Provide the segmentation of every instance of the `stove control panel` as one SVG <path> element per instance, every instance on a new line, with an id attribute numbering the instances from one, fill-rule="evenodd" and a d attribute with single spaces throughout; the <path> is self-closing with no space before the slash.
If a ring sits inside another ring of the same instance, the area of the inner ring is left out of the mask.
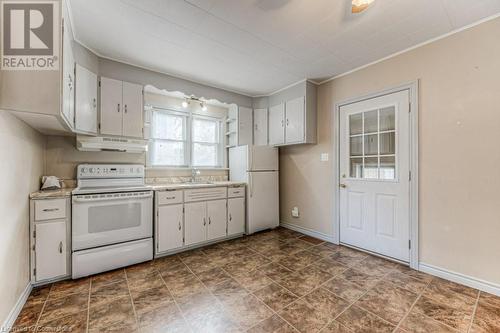
<path id="1" fill-rule="evenodd" d="M 91 179 L 100 178 L 144 178 L 145 174 L 145 169 L 143 165 L 131 164 L 82 164 L 78 165 L 77 172 L 77 179 L 93 178 Z"/>

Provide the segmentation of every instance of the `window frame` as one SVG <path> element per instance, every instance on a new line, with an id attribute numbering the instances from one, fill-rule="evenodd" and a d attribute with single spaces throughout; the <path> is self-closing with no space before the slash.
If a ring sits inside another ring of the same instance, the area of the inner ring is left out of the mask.
<path id="1" fill-rule="evenodd" d="M 189 110 L 179 110 L 172 108 L 166 108 L 156 107 L 152 106 L 150 110 L 150 122 L 151 134 L 148 140 L 148 144 L 149 148 L 146 157 L 147 167 L 151 168 L 162 169 L 224 169 L 226 165 L 225 160 L 224 117 L 219 117 L 202 114 Z M 154 115 L 156 112 L 174 115 L 179 115 L 185 117 L 185 133 L 184 161 L 184 165 L 167 165 L 153 164 L 151 151 L 155 142 L 162 141 L 178 142 L 181 140 L 163 139 L 153 137 L 155 116 Z M 216 122 L 218 127 L 218 142 L 213 144 L 195 141 L 193 139 L 193 121 L 195 118 L 208 120 Z M 217 152 L 217 165 L 213 166 L 197 166 L 193 165 L 194 147 L 194 143 L 199 143 L 216 146 Z"/>

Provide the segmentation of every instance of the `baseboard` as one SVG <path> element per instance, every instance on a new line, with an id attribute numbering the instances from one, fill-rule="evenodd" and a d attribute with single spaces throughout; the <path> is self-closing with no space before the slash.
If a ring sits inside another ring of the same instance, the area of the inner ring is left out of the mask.
<path id="1" fill-rule="evenodd" d="M 280 226 L 289 229 L 302 233 L 309 236 L 333 243 L 334 239 L 332 235 L 325 234 L 314 230 L 293 224 L 285 222 L 280 222 Z"/>
<path id="2" fill-rule="evenodd" d="M 2 325 L 0 329 L 0 332 L 9 332 L 10 330 L 13 326 L 16 320 L 28 298 L 31 292 L 33 287 L 29 281 L 26 287 L 18 299 L 16 303 L 10 312 L 8 316 Z"/>
<path id="3" fill-rule="evenodd" d="M 419 263 L 419 270 L 425 273 L 439 277 L 448 280 L 471 287 L 485 292 L 500 296 L 500 285 L 495 283 L 490 282 L 480 279 L 472 277 L 459 273 L 451 271 L 431 265 L 423 263 Z"/>

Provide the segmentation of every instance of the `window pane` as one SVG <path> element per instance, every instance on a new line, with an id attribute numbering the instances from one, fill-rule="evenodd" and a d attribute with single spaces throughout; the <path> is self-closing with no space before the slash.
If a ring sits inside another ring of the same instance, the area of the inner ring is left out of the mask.
<path id="1" fill-rule="evenodd" d="M 153 112 L 153 129 L 152 133 L 154 138 L 162 139 L 175 140 L 184 140 L 185 124 L 185 117 L 183 116 L 168 114 L 161 112 Z"/>
<path id="2" fill-rule="evenodd" d="M 193 166 L 218 166 L 217 157 L 217 145 L 204 144 L 198 143 L 193 143 Z"/>
<path id="3" fill-rule="evenodd" d="M 372 135 L 368 135 L 364 136 L 364 155 L 377 155 L 378 153 L 378 137 L 377 133 Z"/>
<path id="4" fill-rule="evenodd" d="M 391 180 L 391 179 L 395 179 L 395 157 L 393 156 L 387 156 L 385 157 L 381 157 L 380 160 L 380 179 Z"/>
<path id="5" fill-rule="evenodd" d="M 364 164 L 365 162 L 363 174 L 364 172 L 364 178 L 371 179 L 377 179 L 378 177 L 378 157 L 369 157 L 364 159 Z"/>
<path id="6" fill-rule="evenodd" d="M 362 113 L 357 113 L 359 114 L 354 114 L 349 116 L 350 135 L 362 134 Z"/>
<path id="7" fill-rule="evenodd" d="M 194 118 L 193 121 L 193 141 L 198 142 L 215 143 L 219 142 L 219 135 L 218 130 L 219 126 L 218 121 L 209 120 Z"/>
<path id="8" fill-rule="evenodd" d="M 390 107 L 384 108 L 380 110 L 380 131 L 395 130 L 395 108 L 396 107 L 392 106 Z"/>
<path id="9" fill-rule="evenodd" d="M 362 136 L 359 136 L 355 137 L 351 137 L 350 140 L 350 155 L 353 156 L 361 156 L 362 154 L 362 141 L 363 137 Z"/>
<path id="10" fill-rule="evenodd" d="M 364 133 L 370 133 L 377 132 L 378 130 L 378 112 L 379 111 L 375 110 L 373 111 L 365 112 L 364 115 Z"/>
<path id="11" fill-rule="evenodd" d="M 395 134 L 396 133 L 393 132 L 389 133 L 384 133 L 380 134 L 380 154 L 384 155 L 385 154 L 395 154 Z"/>
<path id="12" fill-rule="evenodd" d="M 351 158 L 350 161 L 350 177 L 353 178 L 361 178 L 363 177 L 362 172 L 362 168 L 363 162 L 362 158 Z"/>
<path id="13" fill-rule="evenodd" d="M 181 166 L 186 165 L 185 161 L 184 150 L 184 142 L 158 141 L 154 141 L 152 147 L 152 165 L 171 166 Z"/>

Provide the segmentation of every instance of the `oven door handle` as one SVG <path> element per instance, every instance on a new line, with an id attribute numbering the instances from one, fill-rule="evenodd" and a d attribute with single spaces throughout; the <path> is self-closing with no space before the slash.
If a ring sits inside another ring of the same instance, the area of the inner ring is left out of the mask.
<path id="1" fill-rule="evenodd" d="M 74 203 L 90 203 L 94 202 L 111 201 L 116 201 L 134 199 L 147 199 L 152 197 L 154 195 L 151 193 L 147 194 L 143 194 L 136 196 L 122 196 L 102 197 L 86 199 L 85 197 L 81 198 L 77 196 L 73 196 L 72 201 Z"/>

